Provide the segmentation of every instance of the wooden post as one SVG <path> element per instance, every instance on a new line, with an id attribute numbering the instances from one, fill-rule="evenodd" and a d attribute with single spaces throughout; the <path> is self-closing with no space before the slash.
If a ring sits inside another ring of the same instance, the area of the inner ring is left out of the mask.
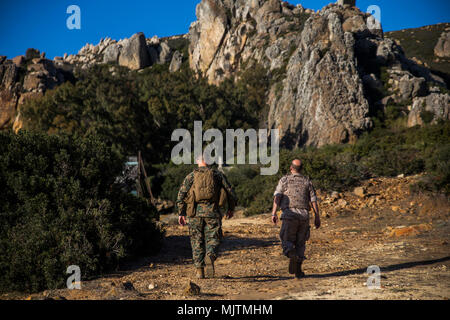
<path id="1" fill-rule="evenodd" d="M 141 169 L 144 176 L 144 179 L 147 190 L 150 196 L 150 201 L 153 205 L 154 203 L 154 198 L 152 193 L 149 179 L 148 179 L 144 164 L 141 155 L 141 151 L 138 152 L 138 157 L 139 175 L 141 171 L 140 171 Z"/>

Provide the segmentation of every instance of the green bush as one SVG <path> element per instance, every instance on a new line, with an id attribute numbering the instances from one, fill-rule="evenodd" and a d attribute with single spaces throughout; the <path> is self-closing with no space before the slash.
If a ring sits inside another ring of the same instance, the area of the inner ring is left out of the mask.
<path id="1" fill-rule="evenodd" d="M 156 253 L 160 248 L 163 232 L 156 227 L 154 220 L 156 213 L 146 202 L 130 194 L 124 194 L 122 190 L 114 184 L 115 177 L 121 172 L 124 159 L 111 151 L 109 147 L 94 138 L 84 139 L 66 136 L 51 136 L 40 134 L 22 132 L 17 135 L 9 133 L 0 133 L 0 272 L 0 291 L 36 291 L 48 288 L 58 288 L 64 285 L 67 277 L 66 270 L 69 265 L 78 265 L 81 269 L 82 279 L 90 278 L 117 267 L 121 261 L 140 255 Z"/>

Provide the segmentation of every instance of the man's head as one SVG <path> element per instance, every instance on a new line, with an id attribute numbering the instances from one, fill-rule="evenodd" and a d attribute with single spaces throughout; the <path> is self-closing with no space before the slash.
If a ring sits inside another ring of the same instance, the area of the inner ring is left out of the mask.
<path id="1" fill-rule="evenodd" d="M 292 174 L 296 173 L 300 173 L 302 166 L 302 164 L 301 160 L 297 159 L 296 159 L 292 161 L 290 168 L 290 170 Z"/>
<path id="2" fill-rule="evenodd" d="M 199 168 L 200 167 L 206 167 L 207 165 L 204 159 L 203 155 L 201 155 L 197 157 L 196 162 Z"/>

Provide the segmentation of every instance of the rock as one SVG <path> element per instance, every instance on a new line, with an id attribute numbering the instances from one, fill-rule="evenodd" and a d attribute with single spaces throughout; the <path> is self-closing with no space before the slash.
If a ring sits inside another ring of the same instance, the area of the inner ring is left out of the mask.
<path id="1" fill-rule="evenodd" d="M 13 124 L 16 113 L 16 107 L 18 102 L 19 96 L 16 90 L 1 89 L 0 92 L 0 129 L 4 129 L 11 126 Z"/>
<path id="2" fill-rule="evenodd" d="M 395 212 L 398 212 L 400 209 L 400 207 L 398 206 L 391 206 L 391 210 Z"/>
<path id="3" fill-rule="evenodd" d="M 0 74 L 2 75 L 1 84 L 5 89 L 7 89 L 15 83 L 17 79 L 19 70 L 16 64 L 10 63 L 7 64 L 5 63 L 0 66 Z"/>
<path id="4" fill-rule="evenodd" d="M 269 103 L 270 107 L 268 121 L 269 127 L 280 129 L 281 141 L 283 145 L 292 146 L 314 145 L 319 147 L 327 144 L 336 144 L 355 141 L 359 130 L 363 131 L 371 127 L 371 122 L 368 116 L 369 105 L 364 93 L 363 84 L 357 73 L 357 68 L 354 60 L 354 36 L 348 32 L 344 32 L 339 15 L 334 11 L 338 7 L 332 7 L 313 20 L 308 20 L 302 33 L 299 47 L 293 54 L 287 66 L 287 78 L 282 82 L 283 88 L 280 96 L 273 95 L 269 96 Z M 327 41 L 317 41 L 319 33 Z"/>
<path id="5" fill-rule="evenodd" d="M 4 56 L 0 55 L 0 64 L 4 64 L 2 63 L 6 60 L 6 56 Z M 1 77 L 0 75 L 0 79 L 1 81 Z"/>
<path id="6" fill-rule="evenodd" d="M 35 58 L 44 58 L 45 57 L 45 53 L 44 52 L 41 54 L 40 51 L 38 49 L 30 48 L 26 50 L 26 52 L 25 56 L 26 60 L 31 60 Z M 41 56 L 42 55 L 43 55 L 43 57 Z"/>
<path id="7" fill-rule="evenodd" d="M 18 56 L 17 56 L 12 59 L 12 62 L 18 67 L 19 67 L 25 64 L 25 60 L 26 61 L 24 56 L 22 55 Z"/>
<path id="8" fill-rule="evenodd" d="M 407 74 L 400 79 L 399 84 L 400 95 L 402 100 L 412 99 L 419 96 L 423 96 L 427 94 L 427 86 L 425 78 L 418 78 L 414 77 L 410 78 Z"/>
<path id="9" fill-rule="evenodd" d="M 148 54 L 146 42 L 144 34 L 141 31 L 140 33 L 134 34 L 131 38 L 123 40 L 121 43 L 122 47 L 120 50 L 120 53 L 118 61 L 119 65 L 127 67 L 133 70 L 138 70 L 146 67 L 150 65 L 150 59 Z"/>
<path id="10" fill-rule="evenodd" d="M 397 237 L 406 236 L 417 235 L 426 231 L 432 230 L 432 226 L 429 224 L 421 224 L 419 225 L 415 225 L 407 227 L 402 226 L 394 228 L 388 228 L 390 238 L 391 237 Z"/>
<path id="11" fill-rule="evenodd" d="M 339 199 L 340 197 L 339 193 L 336 191 L 334 191 L 331 193 L 330 200 L 333 202 Z"/>
<path id="12" fill-rule="evenodd" d="M 200 287 L 196 284 L 191 281 L 190 280 L 184 290 L 184 294 L 188 296 L 196 296 L 200 294 Z"/>
<path id="13" fill-rule="evenodd" d="M 162 42 L 159 47 L 159 58 L 158 63 L 160 64 L 164 64 L 170 62 L 171 60 L 172 55 L 172 51 L 168 44 L 166 42 Z"/>
<path id="14" fill-rule="evenodd" d="M 421 97 L 413 99 L 413 104 L 410 111 L 408 115 L 408 127 L 412 127 L 416 125 L 421 125 L 425 123 L 436 123 L 437 119 L 450 120 L 450 95 L 446 94 L 436 93 L 432 93 L 425 97 Z M 425 116 L 425 119 L 421 118 Z"/>
<path id="15" fill-rule="evenodd" d="M 343 207 L 347 206 L 347 204 L 348 204 L 346 200 L 342 199 L 339 199 L 337 203 L 338 203 L 338 206 Z"/>
<path id="16" fill-rule="evenodd" d="M 157 284 L 153 283 L 151 283 L 148 285 L 148 289 L 151 290 L 152 290 L 158 287 Z"/>
<path id="17" fill-rule="evenodd" d="M 181 68 L 183 60 L 183 56 L 179 51 L 175 51 L 175 52 L 173 55 L 172 60 L 169 67 L 169 71 L 171 72 L 175 72 L 179 70 Z"/>
<path id="18" fill-rule="evenodd" d="M 363 32 L 367 30 L 367 26 L 362 16 L 358 15 L 356 15 L 351 17 L 346 20 L 345 21 L 342 26 L 344 32 L 350 32 L 354 33 L 359 32 Z"/>
<path id="19" fill-rule="evenodd" d="M 221 0 L 203 0 L 196 6 L 196 13 L 198 21 L 192 24 L 189 31 L 190 43 L 189 51 L 190 65 L 192 69 L 201 71 L 203 73 L 207 72 L 217 52 L 227 30 L 227 19 L 226 10 Z"/>
<path id="20" fill-rule="evenodd" d="M 434 52 L 436 56 L 443 58 L 449 58 L 450 56 L 450 32 L 443 32 L 440 37 L 434 49 Z"/>
<path id="21" fill-rule="evenodd" d="M 103 57 L 103 63 L 118 63 L 119 54 L 120 54 L 119 48 L 118 44 L 115 43 L 110 45 L 105 49 Z"/>
<path id="22" fill-rule="evenodd" d="M 356 0 L 338 0 L 338 5 L 345 6 L 343 5 L 355 6 L 356 4 Z"/>
<path id="23" fill-rule="evenodd" d="M 366 189 L 363 187 L 358 187 L 354 188 L 354 189 L 353 193 L 359 197 L 364 198 L 366 194 Z"/>

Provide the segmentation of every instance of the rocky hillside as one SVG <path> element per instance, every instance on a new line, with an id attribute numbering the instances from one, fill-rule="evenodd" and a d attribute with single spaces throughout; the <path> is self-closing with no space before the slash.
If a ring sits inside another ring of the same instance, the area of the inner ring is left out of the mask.
<path id="1" fill-rule="evenodd" d="M 174 72 L 179 70 L 183 61 L 183 55 L 187 55 L 187 40 L 185 35 L 171 37 L 159 39 L 158 37 L 148 38 L 142 33 L 136 33 L 132 37 L 117 41 L 110 38 L 103 38 L 97 45 L 87 44 L 76 54 L 66 55 L 49 60 L 45 58 L 45 53 L 41 53 L 35 49 L 28 49 L 25 55 L 18 56 L 12 59 L 8 59 L 4 56 L 0 56 L 0 129 L 12 128 L 16 131 L 22 127 L 22 122 L 20 116 L 20 107 L 26 100 L 42 96 L 48 89 L 52 89 L 66 81 L 74 79 L 74 75 L 77 71 L 89 68 L 96 64 L 112 63 L 134 70 L 141 70 L 156 64 L 170 63 L 169 71 Z"/>
<path id="2" fill-rule="evenodd" d="M 434 122 L 439 118 L 449 119 L 450 96 L 441 73 L 430 70 L 428 66 L 405 54 L 400 42 L 384 36 L 381 26 L 371 15 L 349 5 L 329 4 L 318 12 L 278 0 L 201 0 L 196 9 L 197 21 L 193 22 L 188 34 L 164 39 L 148 38 L 142 33 L 137 33 L 130 38 L 117 41 L 109 38 L 102 39 L 97 45 L 88 44 L 75 55 L 65 55 L 50 61 L 43 56 L 29 55 L 16 57 L 12 60 L 0 59 L 0 128 L 20 128 L 20 106 L 25 99 L 39 95 L 70 78 L 74 70 L 88 68 L 94 64 L 112 63 L 139 71 L 157 64 L 170 64 L 170 71 L 175 73 L 186 59 L 193 70 L 204 75 L 210 83 L 219 84 L 228 78 L 239 77 L 245 72 L 251 72 L 257 66 L 262 66 L 269 82 L 266 98 L 267 110 L 261 110 L 263 122 L 267 127 L 280 129 L 283 145 L 289 147 L 306 145 L 321 146 L 326 144 L 352 142 L 363 132 L 372 127 L 374 118 L 384 114 L 408 114 L 408 125 Z M 436 50 L 440 55 L 448 47 L 444 36 Z"/>
<path id="3" fill-rule="evenodd" d="M 407 58 L 414 60 L 419 64 L 431 69 L 446 78 L 448 86 L 450 79 L 450 22 L 428 26 L 385 33 L 385 36 L 395 40 L 403 49 Z"/>
<path id="4" fill-rule="evenodd" d="M 354 7 L 331 4 L 316 12 L 278 0 L 252 1 L 203 0 L 197 7 L 198 20 L 190 27 L 190 66 L 208 77 L 211 82 L 217 83 L 259 63 L 267 68 L 271 83 L 267 101 L 270 108 L 267 118 L 268 127 L 280 129 L 284 144 L 289 146 L 310 145 L 320 146 L 326 144 L 354 141 L 360 133 L 372 127 L 371 116 L 391 105 L 405 105 L 411 112 L 410 126 L 421 122 L 420 114 L 425 108 L 432 116 L 433 120 L 439 116 L 448 119 L 449 96 L 440 93 L 446 86 L 443 79 L 404 55 L 402 48 L 394 41 L 384 37 L 381 27 L 371 16 Z"/>

